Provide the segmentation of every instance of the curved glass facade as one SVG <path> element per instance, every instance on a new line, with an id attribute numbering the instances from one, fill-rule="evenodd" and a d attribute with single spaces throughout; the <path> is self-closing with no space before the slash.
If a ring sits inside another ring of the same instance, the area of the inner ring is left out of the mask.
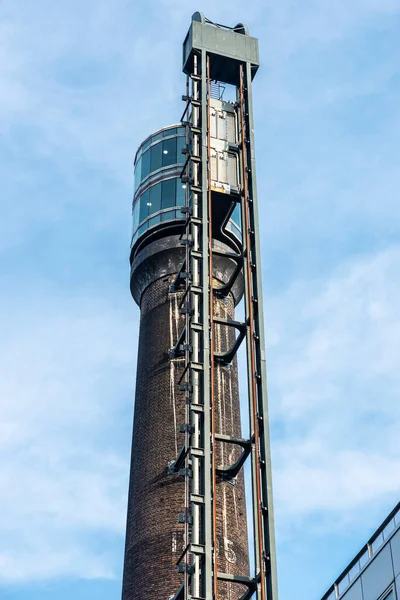
<path id="1" fill-rule="evenodd" d="M 135 176 L 135 188 L 133 204 L 133 227 L 132 244 L 147 230 L 165 221 L 184 219 L 180 209 L 185 203 L 185 188 L 180 179 L 180 175 L 185 158 L 182 152 L 185 146 L 185 128 L 178 126 L 174 126 L 162 130 L 147 138 L 139 148 L 135 158 L 134 172 Z"/>
<path id="2" fill-rule="evenodd" d="M 135 182 L 132 212 L 133 223 L 131 247 L 135 244 L 139 237 L 148 230 L 166 221 L 185 220 L 181 210 L 185 203 L 185 185 L 181 183 L 180 175 L 186 158 L 182 152 L 185 147 L 185 129 L 181 126 L 173 126 L 164 129 L 152 135 L 143 142 L 137 152 L 134 165 L 134 178 Z M 236 238 L 241 238 L 240 209 L 239 204 L 235 209 L 228 223 L 227 228 Z"/>

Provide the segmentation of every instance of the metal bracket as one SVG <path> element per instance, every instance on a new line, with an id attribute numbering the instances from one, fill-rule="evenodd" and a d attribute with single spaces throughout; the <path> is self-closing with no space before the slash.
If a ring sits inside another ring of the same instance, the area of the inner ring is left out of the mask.
<path id="1" fill-rule="evenodd" d="M 215 353 L 215 358 L 216 362 L 225 366 L 230 364 L 235 356 L 242 342 L 246 335 L 246 323 L 241 322 L 228 319 L 224 319 L 215 317 L 214 320 L 214 324 L 223 326 L 232 327 L 238 330 L 239 334 L 231 348 L 225 352 L 221 353 Z"/>
<path id="2" fill-rule="evenodd" d="M 186 348 L 183 348 L 184 344 L 183 343 L 185 336 L 186 331 L 186 327 L 184 326 L 174 347 L 170 349 L 168 353 L 169 357 L 171 360 L 179 357 L 182 357 Z"/>
<path id="3" fill-rule="evenodd" d="M 228 481 L 235 478 L 240 471 L 251 452 L 251 448 L 252 444 L 251 440 L 248 440 L 240 438 L 235 438 L 231 436 L 221 434 L 217 434 L 215 440 L 221 442 L 226 443 L 235 444 L 239 446 L 243 449 L 240 456 L 236 462 L 231 465 L 227 466 L 217 466 L 217 473 L 220 479 L 224 481 Z"/>

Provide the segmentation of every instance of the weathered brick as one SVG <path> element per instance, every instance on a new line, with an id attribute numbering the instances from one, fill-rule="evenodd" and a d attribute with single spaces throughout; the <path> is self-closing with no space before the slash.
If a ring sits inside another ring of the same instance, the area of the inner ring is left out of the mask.
<path id="1" fill-rule="evenodd" d="M 169 360 L 168 351 L 175 343 L 184 319 L 178 312 L 179 294 L 169 294 L 169 277 L 153 282 L 145 291 L 142 296 L 131 465 L 127 520 L 123 591 L 123 600 L 167 600 L 181 583 L 182 577 L 176 570 L 176 562 L 182 551 L 184 525 L 178 524 L 178 514 L 184 511 L 184 482 L 182 478 L 168 474 L 168 463 L 174 460 L 184 440 L 178 426 L 185 422 L 185 408 L 184 393 L 178 390 L 177 381 L 182 371 L 183 360 Z M 218 570 L 230 573 L 248 574 L 248 547 L 243 473 L 240 473 L 235 483 L 219 482 L 217 486 L 217 508 Z M 229 369 L 218 365 L 215 370 L 215 411 L 217 432 L 237 436 L 241 436 L 237 364 L 235 359 Z M 241 452 L 236 446 L 217 443 L 217 464 L 232 464 Z M 234 332 L 224 326 L 215 326 L 215 348 L 218 353 L 232 344 Z M 231 296 L 224 300 L 214 300 L 214 315 L 234 318 L 234 302 Z M 219 600 L 236 600 L 244 590 L 237 585 L 220 583 Z"/>

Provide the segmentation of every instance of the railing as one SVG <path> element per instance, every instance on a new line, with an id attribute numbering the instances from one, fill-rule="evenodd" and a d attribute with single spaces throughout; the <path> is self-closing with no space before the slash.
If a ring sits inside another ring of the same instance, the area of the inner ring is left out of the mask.
<path id="1" fill-rule="evenodd" d="M 400 527 L 400 501 L 396 506 L 366 544 L 331 586 L 321 599 L 324 600 L 336 600 L 344 593 L 364 569 L 368 563 L 372 560 L 384 543 L 391 537 L 394 531 Z"/>

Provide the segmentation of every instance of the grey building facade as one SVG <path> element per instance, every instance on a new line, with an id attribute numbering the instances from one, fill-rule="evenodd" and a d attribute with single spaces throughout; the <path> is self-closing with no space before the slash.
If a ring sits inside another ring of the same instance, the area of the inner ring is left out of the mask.
<path id="1" fill-rule="evenodd" d="M 369 540 L 323 596 L 322 600 L 400 600 L 400 502 L 393 510 Z"/>

